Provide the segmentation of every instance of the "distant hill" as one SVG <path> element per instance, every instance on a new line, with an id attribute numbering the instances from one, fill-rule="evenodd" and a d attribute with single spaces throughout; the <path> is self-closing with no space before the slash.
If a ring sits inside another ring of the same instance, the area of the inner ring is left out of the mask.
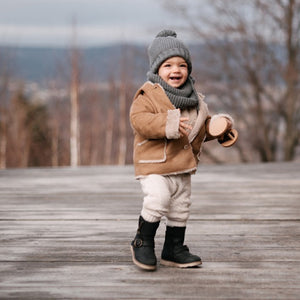
<path id="1" fill-rule="evenodd" d="M 138 77 L 144 76 L 144 80 L 148 65 L 147 64 L 146 47 L 134 45 L 113 45 L 105 47 L 80 49 L 81 62 L 84 72 L 84 76 L 88 76 L 100 80 L 106 80 L 113 76 L 117 79 L 124 70 L 131 76 Z M 0 47 L 0 54 L 8 54 L 11 60 L 11 64 L 13 67 L 12 73 L 15 78 L 41 83 L 49 79 L 57 77 L 59 72 L 68 73 L 68 68 L 70 68 L 70 50 L 65 48 L 54 48 Z M 136 74 L 131 74 L 134 69 Z"/>
<path id="2" fill-rule="evenodd" d="M 146 74 L 149 67 L 147 53 L 147 47 L 145 46 L 130 44 L 117 44 L 104 47 L 84 48 L 80 50 L 82 68 L 85 79 L 100 81 L 106 81 L 111 78 L 119 80 L 125 76 L 140 84 L 146 80 Z M 50 79 L 63 77 L 61 78 L 67 78 L 70 73 L 70 50 L 66 48 L 44 48 L 0 47 L 0 68 L 1 66 L 1 57 L 3 60 L 3 54 L 8 53 L 11 58 L 12 69 L 12 73 L 15 78 L 37 83 L 41 84 Z M 210 51 L 206 51 L 203 44 L 189 46 L 191 52 L 193 63 L 193 70 L 201 69 L 204 77 L 203 69 L 212 71 L 212 67 L 218 69 L 218 65 L 210 63 L 212 54 Z M 284 54 L 282 47 L 278 45 L 270 45 L 280 59 L 284 59 Z M 224 81 L 224 77 L 216 79 Z M 237 43 L 235 47 L 240 47 Z M 222 42 L 219 46 L 222 47 Z"/>
<path id="3" fill-rule="evenodd" d="M 109 78 L 113 77 L 117 80 L 121 78 L 121 74 L 129 77 L 138 82 L 142 82 L 146 80 L 146 74 L 148 70 L 148 66 L 147 47 L 139 45 L 127 45 L 117 44 L 112 46 L 89 48 L 84 48 L 79 51 L 82 58 L 81 62 L 84 72 L 84 76 L 101 81 L 105 81 Z M 57 78 L 60 73 L 66 73 L 62 76 L 69 74 L 70 62 L 70 50 L 65 48 L 44 48 L 14 47 L 0 47 L 0 58 L 2 53 L 8 53 L 11 58 L 13 67 L 12 73 L 15 78 L 37 83 L 41 84 L 52 78 Z M 191 52 L 200 52 L 202 47 L 201 45 L 191 47 Z M 194 66 L 200 62 L 194 61 Z"/>

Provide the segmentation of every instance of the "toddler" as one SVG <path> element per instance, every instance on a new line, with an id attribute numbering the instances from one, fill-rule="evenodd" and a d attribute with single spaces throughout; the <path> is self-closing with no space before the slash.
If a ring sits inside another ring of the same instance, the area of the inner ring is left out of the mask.
<path id="1" fill-rule="evenodd" d="M 136 93 L 130 111 L 130 120 L 134 133 L 134 158 L 135 176 L 140 182 L 144 197 L 136 235 L 131 244 L 132 259 L 137 266 L 145 270 L 155 270 L 157 261 L 154 249 L 155 247 L 154 238 L 162 216 L 166 217 L 167 223 L 164 243 L 160 263 L 166 266 L 185 268 L 201 265 L 201 258 L 191 253 L 184 242 L 187 221 L 189 216 L 191 201 L 191 174 L 195 173 L 199 159 L 202 142 L 215 138 L 207 133 L 207 126 L 210 120 L 208 109 L 203 95 L 196 92 L 191 74 L 192 65 L 189 51 L 183 42 L 177 39 L 177 34 L 171 30 L 163 30 L 156 37 L 148 49 L 150 69 L 146 76 L 148 80 Z M 228 115 L 227 120 L 231 124 L 232 120 Z"/>

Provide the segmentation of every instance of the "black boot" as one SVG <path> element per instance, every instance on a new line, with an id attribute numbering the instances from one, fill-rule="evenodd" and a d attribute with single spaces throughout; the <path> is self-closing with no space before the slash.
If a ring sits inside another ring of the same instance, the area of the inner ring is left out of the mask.
<path id="1" fill-rule="evenodd" d="M 154 239 L 156 232 L 160 222 L 151 223 L 144 220 L 142 216 L 140 216 L 139 221 L 139 226 L 136 235 L 134 239 L 131 243 L 131 249 L 133 262 L 139 267 L 145 270 L 155 270 L 156 268 L 157 261 L 154 250 L 155 246 Z"/>
<path id="2" fill-rule="evenodd" d="M 197 266 L 202 264 L 201 259 L 199 256 L 191 254 L 187 246 L 183 245 L 184 241 L 186 227 L 171 227 L 167 226 L 164 245 L 162 252 L 161 260 L 161 264 L 167 266 L 183 268 L 192 267 Z"/>

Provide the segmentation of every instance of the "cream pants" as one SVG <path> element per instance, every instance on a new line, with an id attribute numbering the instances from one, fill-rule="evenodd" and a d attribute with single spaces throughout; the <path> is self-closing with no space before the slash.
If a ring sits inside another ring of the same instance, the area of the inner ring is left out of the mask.
<path id="1" fill-rule="evenodd" d="M 185 227 L 189 216 L 189 208 L 191 204 L 191 174 L 185 174 L 165 176 L 153 174 L 140 179 L 142 190 L 144 194 L 143 205 L 141 214 L 144 219 L 149 222 L 159 222 L 164 215 L 167 219 L 167 225 L 172 226 Z"/>

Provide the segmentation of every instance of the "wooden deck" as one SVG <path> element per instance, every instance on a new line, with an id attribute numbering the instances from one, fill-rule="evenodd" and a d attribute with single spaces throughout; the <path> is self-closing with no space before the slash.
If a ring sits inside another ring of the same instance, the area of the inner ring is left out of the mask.
<path id="1" fill-rule="evenodd" d="M 187 229 L 186 243 L 194 253 L 202 256 L 203 264 L 202 268 L 178 269 L 159 266 L 156 272 L 145 272 L 137 269 L 131 262 L 129 244 L 135 233 L 142 199 L 139 183 L 134 179 L 132 167 L 92 167 L 43 169 L 17 169 L 0 171 L 0 299 L 166 299 L 300 299 L 300 163 L 211 166 L 200 166 L 198 173 L 193 178 L 193 202 L 190 219 Z M 159 260 L 162 247 L 165 226 L 163 221 L 159 228 L 156 240 L 156 251 Z"/>

